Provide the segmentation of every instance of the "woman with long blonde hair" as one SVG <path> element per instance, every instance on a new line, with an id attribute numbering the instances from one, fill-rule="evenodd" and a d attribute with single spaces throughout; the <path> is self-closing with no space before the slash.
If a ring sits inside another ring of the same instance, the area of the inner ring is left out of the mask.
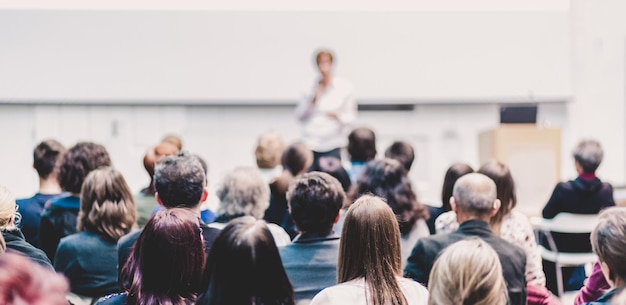
<path id="1" fill-rule="evenodd" d="M 428 291 L 419 283 L 401 277 L 400 231 L 394 212 L 381 198 L 369 195 L 364 195 L 354 202 L 347 211 L 341 237 L 338 264 L 338 284 L 323 290 L 313 298 L 311 305 L 322 304 L 355 304 L 388 305 L 427 304 Z"/>
<path id="2" fill-rule="evenodd" d="M 462 304 L 485 305 L 507 305 L 507 296 L 506 285 L 503 277 L 501 264 L 497 254 L 490 245 L 478 238 L 471 238 L 454 243 L 447 247 L 435 262 L 431 271 L 429 279 L 429 288 L 430 294 L 429 305 L 455 305 Z"/>

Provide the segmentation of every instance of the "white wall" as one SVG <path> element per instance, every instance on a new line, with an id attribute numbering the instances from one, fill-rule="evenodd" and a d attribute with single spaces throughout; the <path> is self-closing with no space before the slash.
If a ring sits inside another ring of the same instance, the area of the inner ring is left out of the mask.
<path id="1" fill-rule="evenodd" d="M 111 155 L 115 167 L 122 171 L 133 190 L 137 191 L 148 183 L 148 178 L 142 166 L 143 155 L 148 148 L 157 143 L 165 133 L 179 133 L 183 138 L 185 148 L 206 158 L 210 167 L 210 183 L 216 185 L 227 171 L 238 165 L 254 165 L 253 151 L 256 139 L 260 133 L 272 129 L 280 131 L 289 143 L 299 137 L 299 127 L 293 116 L 293 106 L 257 107 L 179 106 L 110 106 L 50 105 L 0 105 L 0 133 L 11 148 L 0 150 L 0 184 L 6 185 L 19 196 L 26 196 L 35 191 L 37 186 L 36 172 L 32 168 L 31 150 L 40 140 L 52 137 L 69 146 L 80 140 L 91 140 L 105 145 Z M 495 104 L 455 105 L 418 105 L 413 111 L 361 111 L 356 126 L 370 126 L 377 134 L 379 156 L 383 154 L 385 148 L 394 140 L 406 140 L 413 144 L 417 152 L 417 160 L 413 166 L 411 175 L 423 201 L 439 205 L 439 195 L 444 172 L 451 163 L 458 161 L 466 162 L 478 168 L 478 133 L 498 125 L 499 107 Z M 550 103 L 539 107 L 539 121 L 566 128 L 566 105 L 562 103 Z"/>
<path id="2" fill-rule="evenodd" d="M 626 2 L 618 0 L 593 1 L 573 0 L 571 6 L 573 99 L 568 108 L 571 131 L 564 143 L 564 148 L 573 147 L 581 137 L 593 137 L 601 142 L 605 150 L 605 159 L 599 170 L 600 177 L 618 185 L 624 185 L 626 181 L 626 80 L 625 76 L 626 68 L 626 19 L 623 14 L 626 10 Z M 573 167 L 566 176 L 574 176 Z"/>

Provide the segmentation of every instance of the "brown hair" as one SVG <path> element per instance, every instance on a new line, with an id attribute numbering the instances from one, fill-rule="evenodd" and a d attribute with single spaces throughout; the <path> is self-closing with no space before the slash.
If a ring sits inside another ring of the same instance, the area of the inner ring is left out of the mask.
<path id="1" fill-rule="evenodd" d="M 9 305 L 29 304 L 32 305 L 67 305 L 66 293 L 68 293 L 69 287 L 67 281 L 63 276 L 56 273 L 33 262 L 17 253 L 6 253 L 0 256 L 0 292 L 0 304 Z"/>
<path id="2" fill-rule="evenodd" d="M 501 203 L 501 207 L 493 217 L 491 217 L 490 222 L 492 229 L 497 235 L 500 235 L 500 228 L 504 217 L 509 214 L 512 209 L 516 206 L 517 201 L 514 181 L 509 168 L 506 164 L 495 160 L 492 160 L 482 165 L 478 172 L 490 178 L 495 182 L 496 186 L 497 197 Z"/>
<path id="3" fill-rule="evenodd" d="M 442 198 L 441 196 L 442 203 L 442 207 L 446 212 L 451 210 L 450 202 L 450 198 L 452 197 L 454 185 L 457 180 L 462 176 L 474 172 L 473 168 L 466 164 L 462 163 L 456 163 L 451 165 L 446 172 L 442 189 Z"/>
<path id="4" fill-rule="evenodd" d="M 77 231 L 89 231 L 98 233 L 104 238 L 111 241 L 116 241 L 122 236 L 128 233 L 134 225 L 136 220 L 136 212 L 134 200 L 131 192 L 124 178 L 120 172 L 110 167 L 104 167 L 91 172 L 85 179 L 81 193 L 80 204 L 80 209 L 77 221 Z"/>
<path id="5" fill-rule="evenodd" d="M 33 165 L 37 172 L 40 178 L 45 179 L 49 177 L 53 173 L 56 175 L 58 171 L 58 166 L 60 162 L 62 155 L 66 152 L 66 148 L 62 144 L 55 140 L 50 139 L 40 142 L 35 148 L 33 152 Z"/>
<path id="6" fill-rule="evenodd" d="M 593 250 L 596 254 L 600 262 L 604 262 L 609 267 L 609 274 L 605 275 L 619 288 L 626 286 L 626 264 L 623 263 L 626 256 L 626 207 L 611 207 L 604 210 L 600 213 L 598 223 L 592 232 L 590 238 Z"/>
<path id="7" fill-rule="evenodd" d="M 86 176 L 94 169 L 105 166 L 111 166 L 111 161 L 108 153 L 104 146 L 90 142 L 79 142 L 69 149 L 64 155 L 61 162 L 59 172 L 59 182 L 63 190 L 75 194 L 80 193 L 82 184 Z"/>
<path id="8" fill-rule="evenodd" d="M 315 59 L 317 64 L 319 64 L 320 58 L 323 56 L 327 56 L 329 57 L 331 62 L 334 62 L 334 57 L 333 53 L 329 50 L 325 49 L 321 49 L 320 51 L 319 49 L 316 53 Z"/>
<path id="9" fill-rule="evenodd" d="M 283 140 L 281 135 L 276 131 L 272 130 L 259 136 L 255 150 L 255 155 L 257 166 L 260 168 L 273 168 L 281 164 L 281 157 L 283 152 L 285 148 L 285 144 Z"/>
<path id="10" fill-rule="evenodd" d="M 376 305 L 391 304 L 407 304 L 407 301 L 398 284 L 396 277 L 401 275 L 400 233 L 395 215 L 389 206 L 379 197 L 364 195 L 351 205 L 346 214 L 340 241 L 339 257 L 337 267 L 338 282 L 342 283 L 359 278 L 364 278 L 369 291 L 370 304 Z"/>

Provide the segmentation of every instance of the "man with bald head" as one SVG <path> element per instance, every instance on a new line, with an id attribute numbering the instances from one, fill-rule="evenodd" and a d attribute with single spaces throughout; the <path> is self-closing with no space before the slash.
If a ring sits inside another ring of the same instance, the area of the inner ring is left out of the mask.
<path id="1" fill-rule="evenodd" d="M 422 283 L 427 286 L 431 269 L 440 252 L 450 245 L 461 240 L 472 237 L 480 238 L 492 246 L 499 256 L 508 292 L 509 300 L 508 304 L 526 304 L 526 288 L 525 273 L 526 259 L 525 252 L 520 248 L 493 234 L 489 226 L 489 220 L 498 210 L 501 204 L 496 195 L 496 185 L 491 179 L 484 175 L 475 173 L 465 175 L 458 179 L 453 188 L 453 196 L 450 200 L 452 210 L 456 213 L 457 219 L 460 225 L 457 231 L 451 233 L 434 235 L 426 238 L 420 239 L 414 247 L 404 270 L 404 276 Z"/>

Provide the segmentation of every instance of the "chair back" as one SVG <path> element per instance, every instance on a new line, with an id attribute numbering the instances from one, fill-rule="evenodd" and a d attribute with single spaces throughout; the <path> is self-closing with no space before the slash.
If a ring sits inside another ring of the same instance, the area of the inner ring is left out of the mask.
<path id="1" fill-rule="evenodd" d="M 564 212 L 558 214 L 552 219 L 547 219 L 536 217 L 531 218 L 530 221 L 534 229 L 542 231 L 546 231 L 562 233 L 591 233 L 597 224 L 598 222 L 598 214 L 584 214 L 562 213 Z"/>

